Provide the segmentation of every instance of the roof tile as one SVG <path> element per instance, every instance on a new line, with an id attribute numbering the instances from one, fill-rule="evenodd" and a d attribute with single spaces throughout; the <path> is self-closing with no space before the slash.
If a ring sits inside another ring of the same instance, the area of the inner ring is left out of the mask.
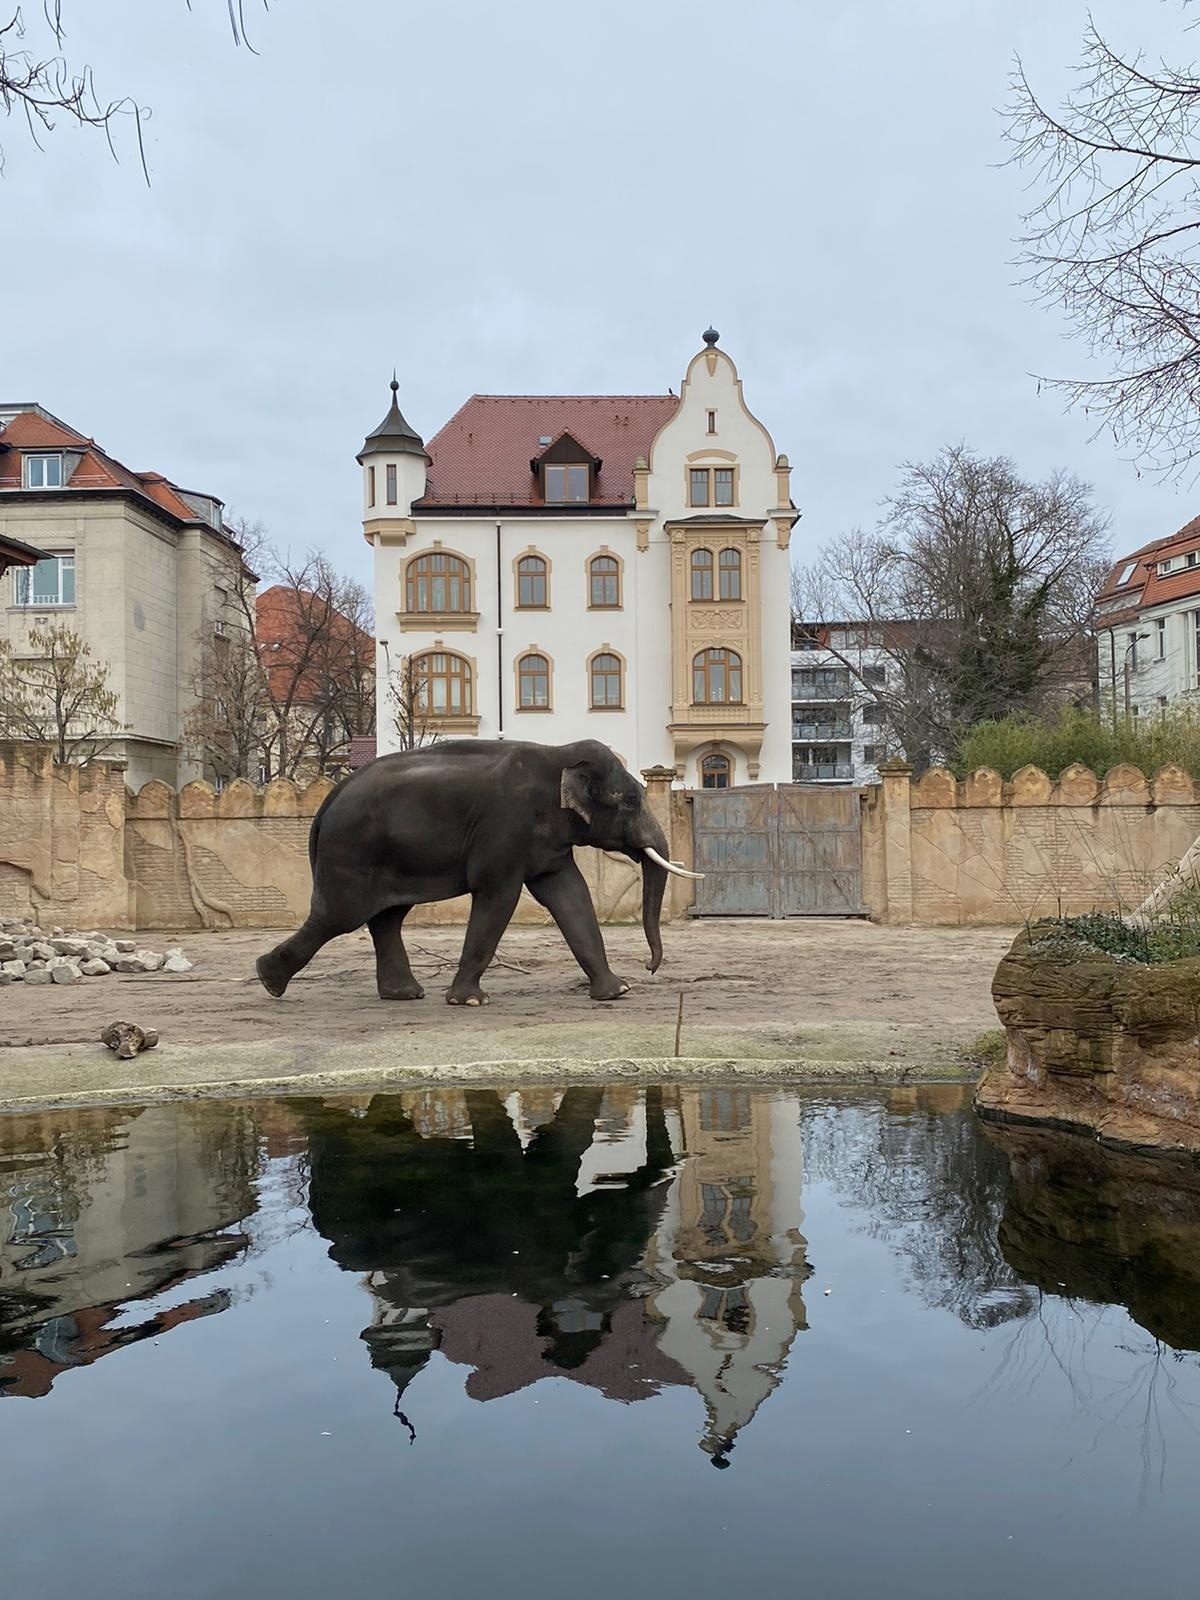
<path id="1" fill-rule="evenodd" d="M 678 397 L 670 395 L 473 395 L 428 443 L 429 466 L 426 493 L 416 505 L 543 505 L 530 462 L 547 448 L 542 439 L 556 440 L 566 432 L 603 461 L 591 503 L 625 507 L 633 502 L 633 466 L 638 456 L 647 456 L 656 432 L 677 410 Z"/>

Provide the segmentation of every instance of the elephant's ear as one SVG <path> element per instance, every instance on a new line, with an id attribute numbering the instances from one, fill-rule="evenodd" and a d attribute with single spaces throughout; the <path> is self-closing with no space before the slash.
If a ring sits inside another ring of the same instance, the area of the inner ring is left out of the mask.
<path id="1" fill-rule="evenodd" d="M 589 825 L 593 814 L 592 798 L 584 766 L 578 765 L 565 768 L 562 773 L 560 795 L 562 808 L 576 812 Z"/>

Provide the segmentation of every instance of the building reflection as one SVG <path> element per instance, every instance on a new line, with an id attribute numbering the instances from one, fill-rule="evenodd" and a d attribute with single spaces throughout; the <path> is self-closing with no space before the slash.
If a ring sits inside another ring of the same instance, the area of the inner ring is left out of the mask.
<path id="1" fill-rule="evenodd" d="M 648 1397 L 666 1386 L 694 1386 L 708 1414 L 701 1444 L 718 1466 L 726 1466 L 736 1438 L 777 1384 L 795 1333 L 806 1326 L 800 1286 L 809 1272 L 799 1231 L 802 1162 L 796 1104 L 742 1091 L 651 1088 L 442 1092 L 306 1105 L 313 1219 L 340 1267 L 363 1274 L 375 1307 L 365 1338 L 374 1364 L 391 1376 L 400 1409 L 406 1388 L 434 1351 L 468 1368 L 467 1393 L 490 1400 L 549 1377 L 566 1378 L 626 1403 Z"/>
<path id="2" fill-rule="evenodd" d="M 1071 1134 L 986 1124 L 986 1139 L 1007 1157 L 1011 1175 L 1007 1199 L 998 1229 L 999 1246 L 1013 1271 L 1034 1287 L 1055 1296 L 1123 1306 L 1133 1320 L 1157 1341 L 1178 1351 L 1200 1351 L 1200 1163 L 1107 1150 Z"/>
<path id="3" fill-rule="evenodd" d="M 0 1396 L 44 1396 L 62 1371 L 91 1364 L 107 1354 L 222 1309 L 230 1302 L 225 1290 L 200 1295 L 138 1317 L 138 1306 L 226 1263 L 246 1246 L 237 1224 L 253 1210 L 256 1143 L 253 1122 L 245 1111 L 229 1107 L 159 1105 L 142 1110 L 72 1111 L 0 1120 Z"/>

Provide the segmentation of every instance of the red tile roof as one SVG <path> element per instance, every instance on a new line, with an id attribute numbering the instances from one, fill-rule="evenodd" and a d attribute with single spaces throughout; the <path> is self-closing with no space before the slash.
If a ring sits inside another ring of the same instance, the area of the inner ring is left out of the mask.
<path id="1" fill-rule="evenodd" d="M 633 466 L 639 456 L 647 457 L 653 437 L 678 407 L 678 398 L 670 394 L 625 396 L 473 395 L 426 446 L 430 459 L 425 496 L 416 505 L 540 505 L 544 503 L 529 462 L 544 452 L 543 439 L 556 440 L 566 432 L 603 462 L 590 503 L 615 506 L 631 505 L 634 493 Z"/>
<path id="2" fill-rule="evenodd" d="M 81 456 L 66 485 L 67 489 L 123 489 L 148 500 L 178 521 L 208 525 L 207 520 L 183 499 L 181 491 L 159 472 L 133 472 L 102 450 L 95 442 L 38 410 L 19 411 L 6 425 L 0 425 L 0 490 L 20 490 L 23 486 L 21 452 L 29 450 L 79 450 Z"/>
<path id="3" fill-rule="evenodd" d="M 1096 620 L 1101 627 L 1107 628 L 1135 618 L 1140 611 L 1158 605 L 1200 596 L 1200 521 L 1200 517 L 1191 520 L 1173 535 L 1154 541 L 1123 557 L 1113 564 L 1096 600 Z M 1185 564 L 1166 574 L 1159 573 L 1159 564 L 1168 559 L 1174 564 L 1182 559 Z M 1195 565 L 1186 565 L 1188 554 L 1196 556 Z M 1119 581 L 1130 568 L 1124 582 Z"/>
<path id="4" fill-rule="evenodd" d="M 314 645 L 314 638 L 325 614 L 325 602 L 314 593 L 276 584 L 256 597 L 256 639 L 272 696 L 279 702 L 306 703 L 319 697 L 321 674 L 332 669 L 351 671 L 355 665 L 374 670 L 375 640 L 340 613 L 335 611 L 328 637 L 345 646 L 344 655 L 340 649 L 332 654 L 327 643 Z"/>

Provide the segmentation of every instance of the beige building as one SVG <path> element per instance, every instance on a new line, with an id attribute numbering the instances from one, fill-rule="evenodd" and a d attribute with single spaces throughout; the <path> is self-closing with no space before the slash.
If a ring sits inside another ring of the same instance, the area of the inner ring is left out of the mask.
<path id="1" fill-rule="evenodd" d="M 11 642 L 17 654 L 33 655 L 30 632 L 63 626 L 80 635 L 109 670 L 109 685 L 118 697 L 116 719 L 121 735 L 107 753 L 129 763 L 128 780 L 134 789 L 154 777 L 176 785 L 204 773 L 185 751 L 186 726 L 205 642 L 237 624 L 229 600 L 241 562 L 240 548 L 222 528 L 222 502 L 210 495 L 183 490 L 158 473 L 132 471 L 36 403 L 0 405 L 0 539 L 17 540 L 46 554 L 33 566 L 18 566 L 1 577 L 0 636 Z"/>
<path id="2" fill-rule="evenodd" d="M 473 395 L 425 445 L 395 403 L 361 448 L 364 536 L 374 549 L 378 660 L 378 746 L 381 753 L 403 745 L 388 709 L 397 683 L 411 669 L 423 718 L 437 732 L 553 743 L 593 738 L 610 745 L 633 771 L 665 766 L 691 787 L 791 781 L 789 676 L 790 538 L 798 513 L 791 498 L 789 463 L 747 404 L 735 364 L 709 328 L 675 395 Z"/>

